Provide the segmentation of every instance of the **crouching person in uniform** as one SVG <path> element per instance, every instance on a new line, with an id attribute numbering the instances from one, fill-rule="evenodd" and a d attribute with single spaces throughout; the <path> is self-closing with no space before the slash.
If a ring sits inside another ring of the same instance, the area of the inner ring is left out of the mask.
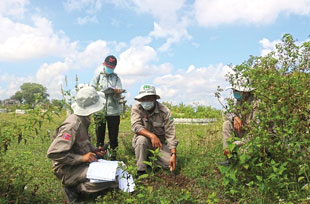
<path id="1" fill-rule="evenodd" d="M 226 156 L 231 153 L 228 149 L 227 140 L 234 136 L 240 139 L 233 142 L 237 147 L 241 147 L 249 140 L 249 136 L 247 135 L 248 131 L 248 125 L 254 120 L 257 113 L 256 108 L 259 102 L 255 98 L 253 92 L 254 88 L 249 86 L 249 82 L 246 78 L 236 79 L 233 85 L 230 89 L 232 89 L 234 98 L 235 100 L 234 104 L 235 110 L 234 112 L 226 112 L 224 116 L 226 120 L 223 124 L 223 128 L 222 132 L 223 136 L 223 143 L 224 155 Z M 219 162 L 218 165 L 226 165 L 230 164 L 230 159 L 228 158 L 223 162 Z M 251 107 L 251 109 L 248 108 Z"/>
<path id="2" fill-rule="evenodd" d="M 78 203 L 79 195 L 87 195 L 99 192 L 110 187 L 117 187 L 116 182 L 92 183 L 85 177 L 89 166 L 89 163 L 97 160 L 105 155 L 106 151 L 101 151 L 101 147 L 97 148 L 93 147 L 90 142 L 90 137 L 88 133 L 88 128 L 90 124 L 90 115 L 101 110 L 104 107 L 105 99 L 99 95 L 93 87 L 84 87 L 77 92 L 76 101 L 72 106 L 74 114 L 70 115 L 56 130 L 53 141 L 50 146 L 47 153 L 47 157 L 53 161 L 53 166 L 54 174 L 62 181 L 63 189 L 68 203 Z"/>
<path id="3" fill-rule="evenodd" d="M 150 149 L 153 150 L 159 148 L 160 155 L 156 162 L 164 168 L 168 168 L 173 172 L 176 168 L 176 150 L 178 143 L 176 138 L 174 121 L 170 110 L 164 105 L 156 101 L 161 97 L 156 94 L 156 90 L 154 86 L 148 85 L 144 85 L 140 88 L 139 95 L 134 98 L 141 103 L 133 105 L 131 112 L 131 124 L 132 130 L 135 134 L 132 143 L 135 153 L 137 163 L 137 176 L 139 176 L 146 173 L 147 166 L 144 162 L 148 159 Z"/>

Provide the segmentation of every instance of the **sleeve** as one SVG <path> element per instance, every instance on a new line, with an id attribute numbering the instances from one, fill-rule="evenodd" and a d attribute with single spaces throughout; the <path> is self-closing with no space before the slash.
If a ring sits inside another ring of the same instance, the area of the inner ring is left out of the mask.
<path id="1" fill-rule="evenodd" d="M 167 141 L 167 144 L 170 150 L 171 149 L 176 148 L 178 144 L 178 140 L 176 138 L 176 132 L 175 128 L 174 119 L 170 110 L 168 108 L 168 110 L 165 115 L 164 119 L 165 137 Z"/>
<path id="2" fill-rule="evenodd" d="M 235 113 L 231 112 L 227 112 L 226 114 L 225 112 L 225 119 L 230 120 L 228 121 L 233 122 L 234 117 L 237 116 Z"/>
<path id="3" fill-rule="evenodd" d="M 235 117 L 238 115 L 236 113 L 232 112 L 226 112 L 224 113 L 224 117 L 227 121 L 228 120 L 233 123 L 234 116 Z M 239 103 L 235 101 L 234 105 L 236 108 Z"/>
<path id="4" fill-rule="evenodd" d="M 72 147 L 75 142 L 76 138 L 76 132 L 73 128 L 69 128 L 63 127 L 59 129 L 58 133 L 49 148 L 47 153 L 47 157 L 57 162 L 69 165 L 75 165 L 81 163 L 82 163 L 82 155 L 76 154 L 72 151 Z"/>
<path id="5" fill-rule="evenodd" d="M 117 88 L 122 89 L 122 85 L 121 80 L 117 75 L 116 87 L 114 88 Z"/>
<path id="6" fill-rule="evenodd" d="M 96 89 L 100 88 L 99 87 L 99 80 L 100 74 L 97 75 L 96 74 L 92 80 L 90 85 Z"/>
<path id="7" fill-rule="evenodd" d="M 140 112 L 137 104 L 135 105 L 134 105 L 131 111 L 131 127 L 133 132 L 137 134 L 137 133 L 143 129 L 145 129 L 144 125 L 143 124 Z"/>
<path id="8" fill-rule="evenodd" d="M 117 75 L 116 82 L 116 84 L 115 88 L 122 89 L 122 84 L 120 79 Z M 118 101 L 119 99 L 120 101 L 121 95 L 122 94 L 115 94 L 114 93 L 113 98 Z"/>

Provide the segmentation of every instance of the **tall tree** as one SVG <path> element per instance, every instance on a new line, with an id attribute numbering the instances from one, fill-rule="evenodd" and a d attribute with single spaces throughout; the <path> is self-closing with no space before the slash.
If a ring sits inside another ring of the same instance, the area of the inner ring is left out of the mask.
<path id="1" fill-rule="evenodd" d="M 17 100 L 21 102 L 23 101 L 23 96 L 21 92 L 22 91 L 18 91 L 10 98 L 16 100 Z"/>
<path id="2" fill-rule="evenodd" d="M 27 82 L 29 83 L 24 83 L 20 88 L 21 90 L 16 92 L 11 98 L 14 99 L 21 101 L 23 103 L 31 105 L 34 105 L 36 98 L 40 101 L 38 102 L 43 102 L 47 100 L 47 98 L 49 95 L 47 92 L 47 88 L 46 88 L 40 84 Z"/>

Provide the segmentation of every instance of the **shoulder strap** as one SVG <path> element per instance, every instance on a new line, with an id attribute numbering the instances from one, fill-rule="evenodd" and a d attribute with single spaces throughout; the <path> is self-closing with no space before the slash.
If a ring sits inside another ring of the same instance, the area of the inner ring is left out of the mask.
<path id="1" fill-rule="evenodd" d="M 101 72 L 100 71 L 99 76 L 98 74 L 96 81 L 97 79 L 96 83 L 99 84 L 101 76 L 102 75 L 104 74 Z"/>

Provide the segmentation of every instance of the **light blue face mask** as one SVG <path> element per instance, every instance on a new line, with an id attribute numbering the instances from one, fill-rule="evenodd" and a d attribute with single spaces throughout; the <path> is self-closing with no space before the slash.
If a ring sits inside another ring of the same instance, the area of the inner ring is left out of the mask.
<path id="1" fill-rule="evenodd" d="M 105 68 L 105 73 L 108 74 L 108 75 L 113 73 L 114 71 L 114 69 L 106 67 Z"/>
<path id="2" fill-rule="evenodd" d="M 242 94 L 239 92 L 234 91 L 233 94 L 235 99 L 237 100 L 241 100 L 242 98 Z"/>
<path id="3" fill-rule="evenodd" d="M 154 106 L 156 104 L 152 101 L 143 101 L 142 100 L 141 105 L 143 108 L 143 109 L 147 110 L 151 110 Z"/>

